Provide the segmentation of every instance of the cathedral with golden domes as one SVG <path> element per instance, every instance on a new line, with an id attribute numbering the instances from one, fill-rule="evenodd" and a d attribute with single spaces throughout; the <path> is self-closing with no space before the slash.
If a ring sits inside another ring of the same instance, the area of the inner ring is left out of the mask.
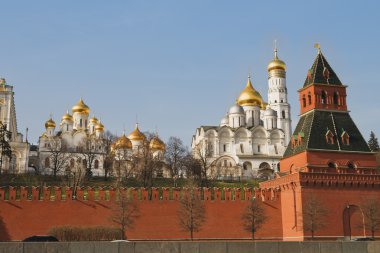
<path id="1" fill-rule="evenodd" d="M 286 64 L 278 58 L 277 49 L 274 49 L 274 59 L 269 63 L 267 68 L 268 74 L 268 100 L 266 103 L 261 95 L 253 86 L 249 75 L 246 85 L 228 112 L 222 119 L 219 125 L 215 126 L 201 126 L 195 130 L 196 132 L 192 139 L 192 150 L 194 156 L 202 159 L 207 160 L 208 172 L 208 176 L 215 179 L 228 178 L 247 178 L 258 177 L 267 178 L 272 177 L 273 173 L 279 171 L 279 162 L 290 140 L 291 132 L 291 128 L 290 105 L 287 98 L 286 75 Z"/>
<path id="2" fill-rule="evenodd" d="M 116 162 L 113 165 L 113 171 L 115 175 L 119 175 L 125 177 L 137 177 L 141 172 L 141 166 L 136 166 L 136 160 L 143 156 L 148 157 L 148 159 L 160 162 L 160 165 L 153 172 L 153 177 L 170 177 L 170 173 L 164 162 L 164 155 L 166 147 L 164 142 L 159 138 L 158 134 L 149 138 L 145 134 L 141 132 L 137 123 L 134 130 L 127 137 L 124 132 L 113 144 L 111 148 Z"/>
<path id="3" fill-rule="evenodd" d="M 87 168 L 91 168 L 92 175 L 104 175 L 103 165 L 106 149 L 104 141 L 104 124 L 94 116 L 89 119 L 90 109 L 81 98 L 78 103 L 72 107 L 72 115 L 67 111 L 62 117 L 58 129 L 54 120 L 51 118 L 45 122 L 45 131 L 39 138 L 39 163 L 40 172 L 44 174 L 53 174 L 55 169 L 57 174 L 63 174 L 68 172 L 72 169 L 79 163 L 83 164 Z"/>

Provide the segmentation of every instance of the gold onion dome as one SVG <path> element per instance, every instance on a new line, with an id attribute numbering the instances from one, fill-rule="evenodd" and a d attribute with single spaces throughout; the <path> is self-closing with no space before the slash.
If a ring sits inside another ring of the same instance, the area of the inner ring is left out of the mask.
<path id="1" fill-rule="evenodd" d="M 73 119 L 72 114 L 71 116 L 67 110 L 66 115 L 65 113 L 62 117 L 62 121 L 66 121 L 65 120 L 69 121 L 73 121 Z"/>
<path id="2" fill-rule="evenodd" d="M 48 128 L 55 128 L 56 126 L 56 124 L 52 119 L 51 117 L 48 121 L 46 121 L 45 126 L 46 130 Z"/>
<path id="3" fill-rule="evenodd" d="M 150 142 L 150 149 L 155 150 L 160 150 L 164 151 L 165 149 L 165 145 L 163 141 L 157 136 L 153 138 Z"/>
<path id="4" fill-rule="evenodd" d="M 74 106 L 72 108 L 72 112 L 75 113 L 84 113 L 89 114 L 90 110 L 90 108 L 84 103 L 82 98 L 81 98 L 78 103 Z"/>
<path id="5" fill-rule="evenodd" d="M 263 102 L 263 100 L 259 92 L 254 89 L 251 82 L 250 76 L 249 75 L 248 80 L 246 86 L 240 94 L 238 98 L 237 99 L 237 103 L 241 106 L 254 106 L 252 105 L 262 106 Z"/>
<path id="6" fill-rule="evenodd" d="M 99 123 L 99 120 L 94 116 L 90 119 L 90 123 L 97 124 Z"/>
<path id="7" fill-rule="evenodd" d="M 104 125 L 100 122 L 98 122 L 95 128 L 96 131 L 104 131 Z"/>
<path id="8" fill-rule="evenodd" d="M 281 70 L 286 71 L 286 66 L 285 62 L 279 59 L 277 55 L 277 47 L 274 51 L 274 59 L 269 63 L 267 69 L 269 73 L 272 70 L 278 69 Z"/>
<path id="9" fill-rule="evenodd" d="M 125 134 L 124 134 L 118 139 L 117 139 L 114 145 L 114 148 L 117 149 L 132 149 L 132 142 L 127 138 Z"/>
<path id="10" fill-rule="evenodd" d="M 137 123 L 136 126 L 134 130 L 128 135 L 128 138 L 133 141 L 142 141 L 146 139 L 145 135 L 139 130 L 138 125 Z"/>

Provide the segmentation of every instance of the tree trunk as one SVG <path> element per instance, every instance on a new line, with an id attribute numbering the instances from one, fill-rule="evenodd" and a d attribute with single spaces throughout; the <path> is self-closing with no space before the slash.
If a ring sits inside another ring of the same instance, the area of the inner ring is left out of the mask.
<path id="1" fill-rule="evenodd" d="M 193 241 L 193 229 L 191 229 L 190 232 L 191 241 Z"/>

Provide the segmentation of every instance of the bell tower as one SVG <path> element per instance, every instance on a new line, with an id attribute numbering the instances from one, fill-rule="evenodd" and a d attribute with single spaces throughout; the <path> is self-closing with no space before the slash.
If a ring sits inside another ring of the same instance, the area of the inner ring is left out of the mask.
<path id="1" fill-rule="evenodd" d="M 267 68 L 268 74 L 268 102 L 270 106 L 273 110 L 277 112 L 277 128 L 282 129 L 285 134 L 285 142 L 287 146 L 289 142 L 292 130 L 291 129 L 291 121 L 290 104 L 288 103 L 286 81 L 286 63 L 278 58 L 278 53 L 276 45 L 274 51 L 274 56 L 273 60 L 269 63 Z"/>

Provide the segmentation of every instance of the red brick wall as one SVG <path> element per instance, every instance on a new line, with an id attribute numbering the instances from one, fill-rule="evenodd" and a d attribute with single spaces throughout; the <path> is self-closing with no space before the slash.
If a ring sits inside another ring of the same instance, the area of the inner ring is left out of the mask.
<path id="1" fill-rule="evenodd" d="M 110 200 L 105 200 L 108 193 L 104 190 L 98 193 L 98 200 L 95 200 L 95 193 L 92 189 L 87 191 L 87 200 L 84 199 L 85 191 L 79 191 L 77 200 L 66 199 L 61 201 L 60 188 L 56 188 L 54 193 L 50 193 L 51 189 L 47 188 L 43 191 L 44 200 L 38 200 L 39 193 L 37 188 L 33 188 L 32 195 L 32 200 L 28 200 L 28 188 L 23 188 L 22 190 L 10 189 L 9 194 L 5 193 L 4 189 L 0 189 L 0 240 L 21 240 L 31 235 L 46 234 L 51 227 L 67 225 L 80 226 L 114 226 L 110 219 L 112 215 L 112 204 L 115 197 L 114 191 L 109 191 Z M 264 205 L 268 218 L 264 228 L 256 234 L 257 238 L 278 239 L 282 237 L 281 205 L 280 196 L 269 193 L 263 193 L 257 190 L 253 192 L 246 188 L 245 194 L 238 190 L 225 191 L 221 189 L 212 189 L 215 193 L 215 200 L 211 200 L 211 189 L 206 189 L 204 194 L 205 198 L 204 202 L 206 207 L 206 222 L 199 233 L 195 233 L 194 237 L 205 238 L 250 238 L 250 233 L 244 230 L 240 217 L 245 207 L 249 203 L 247 199 L 254 195 L 259 199 L 266 199 Z M 188 238 L 188 234 L 180 229 L 178 222 L 178 213 L 180 190 L 173 189 L 173 200 L 169 200 L 170 196 L 169 189 L 164 189 L 161 196 L 158 189 L 152 190 L 152 200 L 148 200 L 148 191 L 142 190 L 140 195 L 137 188 L 131 191 L 139 206 L 140 216 L 135 222 L 133 229 L 126 232 L 129 239 L 177 239 Z M 68 188 L 65 195 L 71 194 Z M 247 198 L 242 200 L 244 194 Z M 9 196 L 7 201 L 5 195 Z M 224 194 L 224 200 L 221 199 Z"/>

